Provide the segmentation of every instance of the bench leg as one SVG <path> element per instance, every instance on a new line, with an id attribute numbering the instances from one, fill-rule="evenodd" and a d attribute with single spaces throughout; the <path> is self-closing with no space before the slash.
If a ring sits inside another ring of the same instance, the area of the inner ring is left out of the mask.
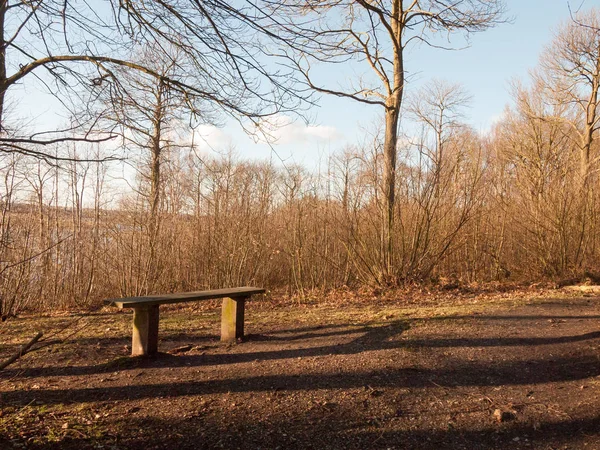
<path id="1" fill-rule="evenodd" d="M 245 298 L 231 299 L 233 298 L 224 298 L 222 304 L 221 337 L 221 342 L 227 342 L 234 343 L 239 339 L 243 339 L 244 335 L 244 318 Z"/>
<path id="2" fill-rule="evenodd" d="M 137 307 L 134 308 L 133 323 L 132 348 L 132 356 L 140 356 L 153 355 L 157 353 L 158 341 L 159 305 L 151 305 L 153 306 Z"/>

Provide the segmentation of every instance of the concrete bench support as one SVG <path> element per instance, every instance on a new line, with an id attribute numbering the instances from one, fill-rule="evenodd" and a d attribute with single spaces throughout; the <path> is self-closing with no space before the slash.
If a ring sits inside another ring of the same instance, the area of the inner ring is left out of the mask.
<path id="1" fill-rule="evenodd" d="M 159 305 L 149 305 L 134 307 L 133 322 L 132 347 L 132 356 L 149 355 L 157 354 L 158 345 Z"/>
<path id="2" fill-rule="evenodd" d="M 244 336 L 244 316 L 245 302 L 246 298 L 239 298 L 235 299 L 229 298 L 224 298 L 222 302 L 221 329 L 221 342 L 235 343 L 238 339 L 241 340 Z"/>

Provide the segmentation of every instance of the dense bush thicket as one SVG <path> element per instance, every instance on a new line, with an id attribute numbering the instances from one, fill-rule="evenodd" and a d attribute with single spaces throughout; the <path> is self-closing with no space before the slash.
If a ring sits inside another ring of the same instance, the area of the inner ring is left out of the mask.
<path id="1" fill-rule="evenodd" d="M 87 307 L 108 297 L 253 284 L 300 294 L 316 289 L 377 285 L 381 265 L 380 156 L 376 139 L 372 146 L 349 148 L 331 157 L 326 167 L 314 172 L 302 167 L 279 167 L 261 162 L 248 162 L 230 155 L 202 159 L 183 148 L 163 152 L 162 180 L 156 226 L 151 228 L 149 182 L 143 175 L 129 194 L 112 192 L 109 167 L 89 162 L 73 162 L 59 169 L 43 162 L 5 156 L 2 161 L 0 280 L 4 315 L 22 308 Z M 596 269 L 599 261 L 597 179 L 594 175 L 588 184 L 590 196 L 581 196 L 578 154 L 572 150 L 569 131 L 562 122 L 533 118 L 516 109 L 510 113 L 485 137 L 457 124 L 445 135 L 442 154 L 424 140 L 400 148 L 394 250 L 395 283 L 435 280 L 444 277 L 466 282 L 493 280 L 533 280 L 574 276 Z"/>

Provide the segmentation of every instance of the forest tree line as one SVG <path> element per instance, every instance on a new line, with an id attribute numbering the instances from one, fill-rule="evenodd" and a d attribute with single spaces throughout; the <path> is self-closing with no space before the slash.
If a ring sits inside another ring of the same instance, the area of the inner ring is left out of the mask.
<path id="1" fill-rule="evenodd" d="M 190 74 L 200 72 L 202 56 L 193 50 L 194 35 L 183 41 L 170 32 L 194 29 L 180 14 L 166 32 L 140 12 L 128 11 L 143 30 L 167 45 L 164 54 L 136 44 L 138 62 L 83 55 L 74 61 L 92 62 L 98 73 L 86 90 L 85 109 L 66 134 L 24 138 L 3 119 L 0 161 L 0 291 L 3 316 L 24 309 L 90 307 L 104 298 L 253 284 L 298 295 L 341 287 L 390 286 L 444 279 L 459 283 L 511 280 L 523 281 L 556 280 L 599 272 L 598 146 L 600 70 L 600 11 L 579 12 L 559 29 L 528 80 L 512 83 L 512 105 L 487 133 L 475 130 L 467 123 L 469 95 L 465 87 L 438 80 L 404 96 L 402 50 L 414 20 L 431 20 L 441 30 L 483 31 L 498 20 L 502 2 L 463 0 L 467 14 L 448 16 L 432 2 L 433 20 L 420 9 L 403 9 L 403 2 L 393 2 L 393 9 L 372 10 L 378 2 L 355 2 L 382 20 L 372 28 L 372 37 L 384 30 L 397 45 L 392 63 L 358 35 L 353 46 L 345 47 L 347 40 L 320 42 L 318 30 L 308 30 L 306 22 L 289 22 L 291 52 L 282 56 L 296 62 L 306 86 L 317 92 L 304 59 L 294 60 L 293 50 L 310 51 L 328 63 L 359 52 L 374 66 L 389 94 L 370 97 L 373 90 L 363 87 L 353 93 L 332 92 L 384 107 L 382 126 L 366 131 L 363 142 L 336 151 L 317 168 L 246 160 L 241 149 L 224 149 L 210 157 L 177 137 L 179 133 L 221 116 L 242 117 L 255 125 L 295 104 L 311 100 L 303 89 L 283 84 L 277 76 L 257 68 L 250 53 L 241 58 L 229 44 L 236 30 L 224 5 L 215 2 L 214 11 L 227 12 L 213 28 L 209 47 L 223 45 L 224 53 L 212 52 L 214 73 L 207 75 L 221 95 L 198 90 Z M 116 139 L 138 174 L 126 192 L 115 192 L 106 144 Z M 73 69 L 59 74 L 68 58 L 32 61 L 31 71 L 46 64 L 52 77 L 89 79 Z M 6 89 L 30 73 L 24 65 L 12 77 L 0 72 L 2 108 Z M 260 17 L 252 16 L 242 24 L 272 37 Z M 267 101 L 261 92 L 260 76 L 279 98 Z M 288 16 L 304 2 L 285 2 Z M 238 84 L 256 70 L 255 84 Z M 334 8 L 326 2 L 316 2 L 313 8 Z"/>

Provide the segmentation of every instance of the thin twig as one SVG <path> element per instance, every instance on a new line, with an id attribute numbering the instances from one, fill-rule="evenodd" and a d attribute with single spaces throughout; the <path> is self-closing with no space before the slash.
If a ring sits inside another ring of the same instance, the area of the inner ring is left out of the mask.
<path id="1" fill-rule="evenodd" d="M 22 356 L 27 353 L 30 348 L 43 336 L 43 332 L 38 332 L 28 343 L 23 346 L 14 354 L 10 358 L 0 365 L 0 370 L 2 370 L 19 359 Z"/>

